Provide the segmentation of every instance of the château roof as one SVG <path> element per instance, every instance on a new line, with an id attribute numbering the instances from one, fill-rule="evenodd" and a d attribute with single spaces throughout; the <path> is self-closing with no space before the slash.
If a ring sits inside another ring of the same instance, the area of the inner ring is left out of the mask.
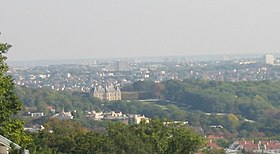
<path id="1" fill-rule="evenodd" d="M 110 86 L 105 86 L 105 87 L 104 89 L 101 85 L 99 86 L 94 88 L 94 93 L 99 92 L 116 92 L 116 91 L 120 92 L 120 91 L 119 87 L 116 87 L 112 85 Z"/>

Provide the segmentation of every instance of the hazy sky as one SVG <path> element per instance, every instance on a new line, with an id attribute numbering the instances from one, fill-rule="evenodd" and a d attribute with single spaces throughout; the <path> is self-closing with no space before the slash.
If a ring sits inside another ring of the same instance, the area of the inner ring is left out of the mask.
<path id="1" fill-rule="evenodd" d="M 254 53 L 278 53 L 280 49 L 280 0 L 274 0 L 160 0 L 1 0 L 0 7 L 0 41 L 12 44 L 13 48 L 9 51 L 8 58 L 11 60 L 32 60 L 55 59 L 94 58 L 123 57 L 164 56 L 193 55 L 207 54 Z"/>

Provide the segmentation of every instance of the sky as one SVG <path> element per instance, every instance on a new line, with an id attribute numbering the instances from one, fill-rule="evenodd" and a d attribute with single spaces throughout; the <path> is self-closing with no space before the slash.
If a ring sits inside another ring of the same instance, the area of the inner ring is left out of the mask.
<path id="1" fill-rule="evenodd" d="M 77 59 L 90 58 L 115 58 L 138 57 L 161 56 L 177 56 L 227 54 L 280 53 L 280 0 L 39 0 L 1 0 L 0 7 L 0 42 L 7 42 L 14 45 L 7 55 L 10 61 L 40 60 Z"/>

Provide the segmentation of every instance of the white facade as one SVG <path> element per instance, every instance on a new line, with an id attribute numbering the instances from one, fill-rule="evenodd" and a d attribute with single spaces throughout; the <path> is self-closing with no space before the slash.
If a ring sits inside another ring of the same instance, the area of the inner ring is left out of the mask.
<path id="1" fill-rule="evenodd" d="M 271 65 L 275 64 L 275 60 L 276 60 L 274 56 L 272 54 L 268 54 L 266 55 L 265 56 L 265 63 L 267 64 L 271 64 Z"/>
<path id="2" fill-rule="evenodd" d="M 111 86 L 107 86 L 104 88 L 101 86 L 97 87 L 94 88 L 93 96 L 101 99 L 102 100 L 112 101 L 117 100 L 121 100 L 121 92 L 119 88 L 117 87 Z"/>

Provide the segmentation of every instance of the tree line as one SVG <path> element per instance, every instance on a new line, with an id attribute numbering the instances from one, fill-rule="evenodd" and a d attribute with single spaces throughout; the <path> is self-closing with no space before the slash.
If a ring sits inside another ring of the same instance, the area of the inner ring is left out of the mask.
<path id="1" fill-rule="evenodd" d="M 205 143 L 203 137 L 195 133 L 183 124 L 167 124 L 157 119 L 153 119 L 148 124 L 144 121 L 137 125 L 126 125 L 122 123 L 110 123 L 104 132 L 89 131 L 76 122 L 71 120 L 67 120 L 49 119 L 45 124 L 45 129 L 37 133 L 33 134 L 34 142 L 29 146 L 31 153 L 42 153 L 46 154 L 51 153 L 88 154 L 92 153 L 103 154 L 128 154 L 132 153 L 143 154 L 167 154 L 172 153 L 176 154 L 183 153 L 192 153 L 201 149 Z"/>

